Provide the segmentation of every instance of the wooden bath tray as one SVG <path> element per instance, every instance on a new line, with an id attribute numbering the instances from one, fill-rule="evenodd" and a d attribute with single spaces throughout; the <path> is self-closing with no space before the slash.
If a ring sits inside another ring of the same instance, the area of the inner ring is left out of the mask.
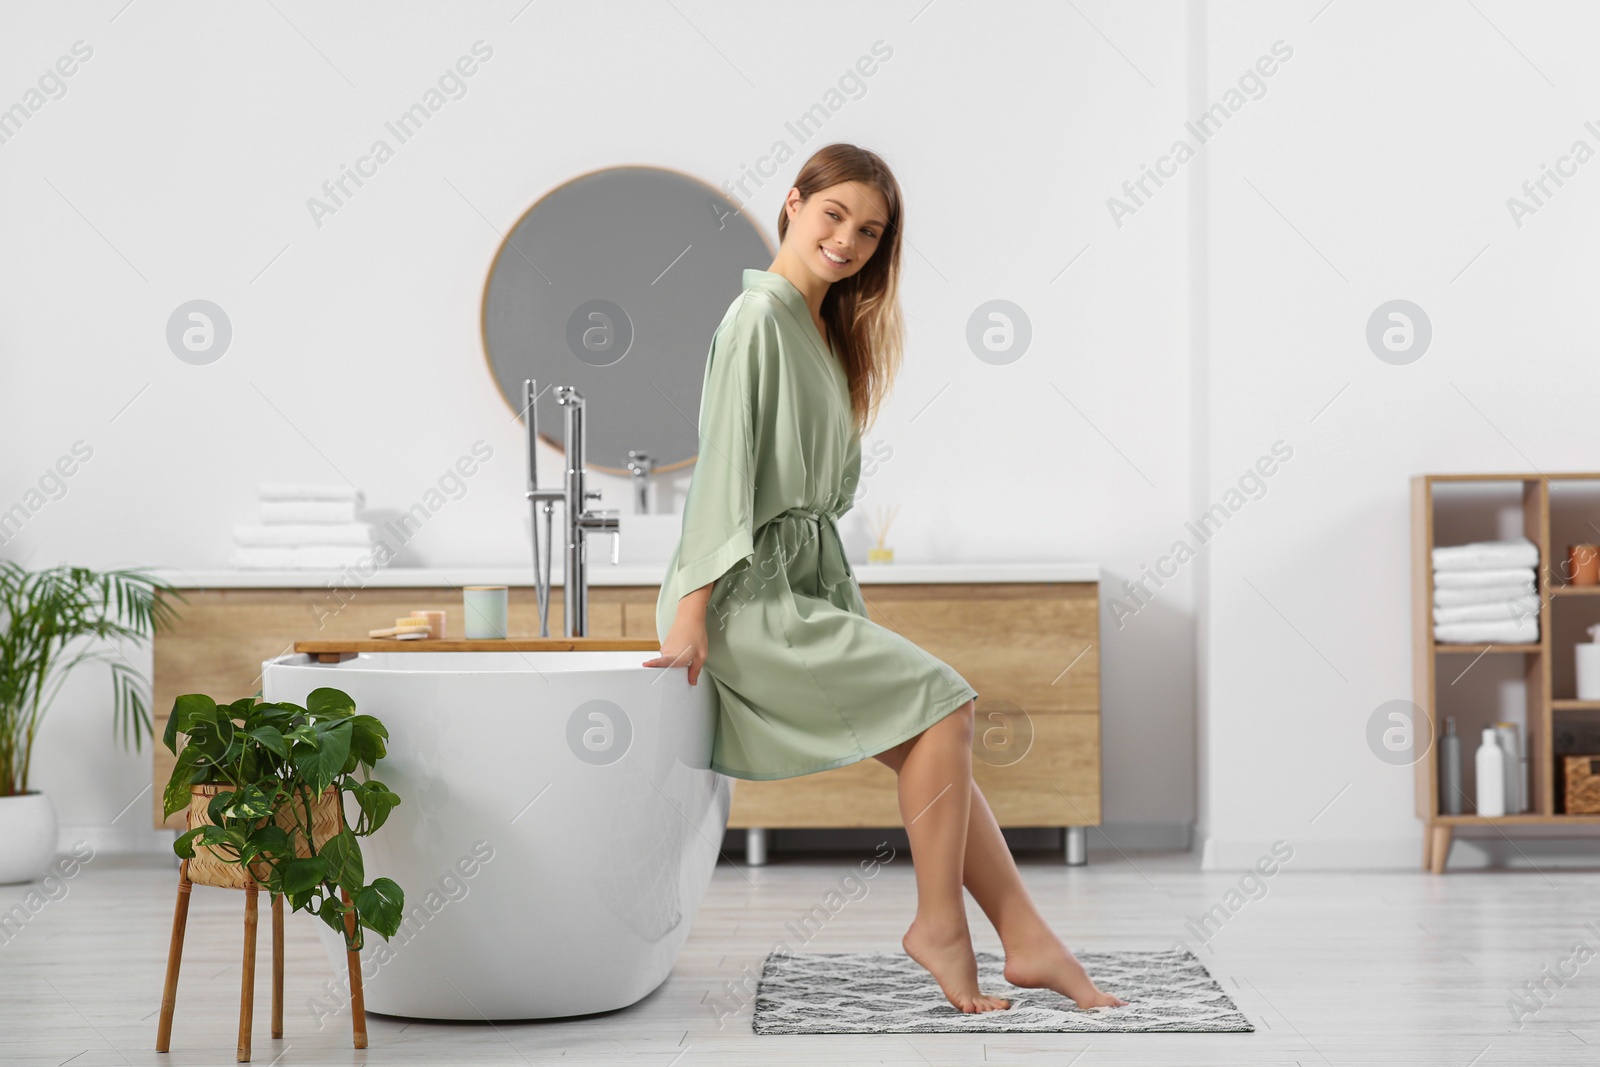
<path id="1" fill-rule="evenodd" d="M 332 663 L 341 662 L 363 652 L 465 652 L 488 651 L 516 652 L 555 651 L 626 651 L 659 652 L 659 642 L 650 639 L 603 637 L 512 637 L 501 639 L 419 639 L 402 641 L 389 638 L 322 639 L 297 641 L 293 645 L 293 652 L 310 654 L 316 662 Z"/>

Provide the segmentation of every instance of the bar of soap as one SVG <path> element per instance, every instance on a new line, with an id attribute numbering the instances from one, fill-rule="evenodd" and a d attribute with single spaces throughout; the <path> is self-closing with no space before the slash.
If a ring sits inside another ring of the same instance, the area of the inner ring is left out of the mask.
<path id="1" fill-rule="evenodd" d="M 401 624 L 388 628 L 369 630 L 369 638 L 402 637 L 427 637 L 431 632 L 431 628 L 425 623 L 415 623 L 407 619 Z"/>

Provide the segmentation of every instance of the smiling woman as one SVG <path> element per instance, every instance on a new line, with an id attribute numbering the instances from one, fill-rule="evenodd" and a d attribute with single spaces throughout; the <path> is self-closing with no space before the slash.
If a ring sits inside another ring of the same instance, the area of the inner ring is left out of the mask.
<path id="1" fill-rule="evenodd" d="M 903 203 L 899 184 L 884 159 L 852 144 L 820 148 L 801 168 L 777 218 L 782 245 L 768 270 L 744 269 L 743 287 L 711 339 L 700 410 L 701 450 L 685 503 L 683 532 L 660 587 L 655 613 L 661 653 L 643 666 L 685 668 L 692 687 L 703 670 L 718 701 L 711 770 L 755 781 L 799 777 L 876 758 L 898 774 L 898 799 L 916 866 L 918 907 L 901 947 L 936 978 L 952 1006 L 968 1014 L 1008 1008 L 1008 999 L 981 994 L 963 899 L 963 869 L 982 871 L 968 886 L 1009 947 L 1004 977 L 1017 986 L 1055 989 L 1087 1008 L 1125 1003 L 1099 990 L 1034 909 L 995 819 L 971 775 L 975 690 L 955 669 L 871 617 L 842 549 L 836 520 L 852 507 L 861 469 L 861 433 L 885 395 L 901 357 L 903 332 L 898 299 Z"/>

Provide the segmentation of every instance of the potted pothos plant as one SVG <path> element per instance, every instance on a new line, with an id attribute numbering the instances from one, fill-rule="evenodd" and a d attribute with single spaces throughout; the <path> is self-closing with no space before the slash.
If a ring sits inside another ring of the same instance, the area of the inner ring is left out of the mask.
<path id="1" fill-rule="evenodd" d="M 177 855 L 194 863 L 208 863 L 234 881 L 207 884 L 243 885 L 248 880 L 287 900 L 293 910 L 310 911 L 345 937 L 349 951 L 361 949 L 364 927 L 388 938 L 398 931 L 405 903 L 402 889 L 386 876 L 367 882 L 359 839 L 379 830 L 401 798 L 370 774 L 386 753 L 387 730 L 375 716 L 357 713 L 352 697 L 337 689 L 323 686 L 309 693 L 305 707 L 287 702 L 259 702 L 253 695 L 222 706 L 202 693 L 177 697 L 162 741 L 178 758 L 165 788 L 163 807 L 167 816 L 188 807 L 190 828 L 173 843 Z M 361 813 L 354 827 L 346 823 L 344 799 L 348 794 Z M 187 743 L 178 748 L 179 735 L 187 735 Z"/>
<path id="2" fill-rule="evenodd" d="M 54 807 L 47 795 L 30 787 L 30 767 L 39 730 L 62 685 L 74 669 L 87 662 L 109 663 L 112 690 L 113 730 L 137 751 L 153 728 L 145 698 L 146 679 L 110 642 L 126 640 L 140 645 L 178 617 L 167 596 L 187 600 L 177 589 L 139 568 L 100 571 L 68 564 L 33 572 L 8 559 L 0 562 L 0 884 L 31 881 L 43 877 L 56 855 L 59 831 Z"/>

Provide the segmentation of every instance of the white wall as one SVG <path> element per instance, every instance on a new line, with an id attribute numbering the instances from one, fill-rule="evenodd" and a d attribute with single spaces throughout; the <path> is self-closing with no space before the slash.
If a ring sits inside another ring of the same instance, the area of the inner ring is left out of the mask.
<path id="1" fill-rule="evenodd" d="M 1191 193 L 1181 178 L 1118 227 L 1105 202 L 1172 138 L 1186 114 L 1189 43 L 1185 7 L 1175 3 L 957 5 L 749 4 L 313 4 L 295 0 L 274 5 L 15 3 L 0 13 L 0 108 L 22 99 L 32 80 L 82 39 L 94 53 L 0 150 L 1 395 L 0 508 L 11 506 L 80 438 L 94 455 L 0 552 L 28 564 L 224 566 L 232 525 L 253 519 L 257 481 L 354 481 L 374 508 L 406 509 L 480 436 L 496 456 L 415 540 L 417 564 L 520 564 L 526 559 L 519 434 L 487 371 L 476 328 L 481 286 L 503 230 L 550 187 L 591 168 L 634 162 L 672 167 L 720 185 L 786 139 L 798 157 L 757 191 L 750 208 L 769 230 L 798 162 L 827 140 L 858 141 L 886 156 L 908 196 L 904 302 L 911 344 L 895 398 L 868 436 L 895 449 L 869 488 L 871 502 L 901 504 L 892 542 L 902 561 L 1101 560 L 1110 593 L 1167 549 L 1195 497 L 1189 345 Z M 1126 842 L 1184 844 L 1195 810 L 1193 577 L 1186 572 L 1123 627 L 1104 621 L 1105 821 Z M 71 828 L 142 847 L 145 799 L 111 822 L 147 782 L 149 760 L 111 747 L 105 675 L 88 673 L 69 687 L 41 742 L 35 773 Z M 494 53 L 427 125 L 319 229 L 305 203 L 479 39 Z M 187 366 L 167 351 L 163 327 L 176 305 L 199 296 L 223 306 L 235 329 L 231 349 L 213 366 Z M 1032 350 L 1004 368 L 978 361 L 963 342 L 968 314 L 995 297 L 1022 305 L 1034 326 Z M 796 144 L 784 122 L 820 101 L 879 39 L 894 53 L 810 144 Z M 1215 443 L 1225 472 L 1254 456 L 1268 433 L 1309 438 L 1303 423 L 1269 418 Z M 1332 367 L 1308 380 L 1282 419 L 1304 419 L 1337 385 Z M 1319 460 L 1309 439 L 1281 494 L 1306 493 Z M 1314 71 L 1335 80 L 1339 67 L 1307 57 L 1291 70 L 1303 95 Z M 1240 25 L 1238 49 L 1253 53 L 1269 21 L 1263 12 Z M 1250 518 L 1259 527 L 1287 522 L 1278 495 Z M 602 477 L 603 506 L 628 507 L 625 484 Z M 1287 100 L 1273 97 L 1247 120 L 1284 122 Z M 1400 634 L 1372 648 L 1402 671 Z M 1286 241 L 1278 259 L 1325 281 Z M 1439 248 L 1436 274 L 1472 251 L 1464 238 L 1460 256 Z M 1228 562 L 1251 532 L 1229 530 Z M 1342 9 L 1328 20 L 1343 27 L 1364 17 Z M 1228 149 L 1269 143 L 1259 130 Z"/>
<path id="2" fill-rule="evenodd" d="M 1383 701 L 1411 697 L 1408 481 L 1416 473 L 1595 470 L 1593 411 L 1600 375 L 1592 335 L 1594 237 L 1600 217 L 1600 162 L 1582 168 L 1535 214 L 1517 225 L 1506 203 L 1579 138 L 1600 149 L 1584 121 L 1600 118 L 1590 44 L 1600 29 L 1600 12 L 1579 3 L 1212 3 L 1203 81 L 1212 100 L 1279 38 L 1294 55 L 1207 147 L 1208 330 L 1200 340 L 1207 371 L 1204 441 L 1211 460 L 1195 501 L 1213 500 L 1278 438 L 1292 445 L 1293 456 L 1210 544 L 1202 629 L 1207 647 L 1200 753 L 1206 776 L 1203 835 L 1209 865 L 1242 867 L 1281 837 L 1296 847 L 1296 866 L 1419 865 L 1420 824 L 1413 814 L 1412 769 L 1376 759 L 1365 740 L 1368 718 Z M 1432 345 L 1419 361 L 1400 367 L 1376 359 L 1363 337 L 1372 310 L 1397 297 L 1420 305 L 1433 323 Z"/>

